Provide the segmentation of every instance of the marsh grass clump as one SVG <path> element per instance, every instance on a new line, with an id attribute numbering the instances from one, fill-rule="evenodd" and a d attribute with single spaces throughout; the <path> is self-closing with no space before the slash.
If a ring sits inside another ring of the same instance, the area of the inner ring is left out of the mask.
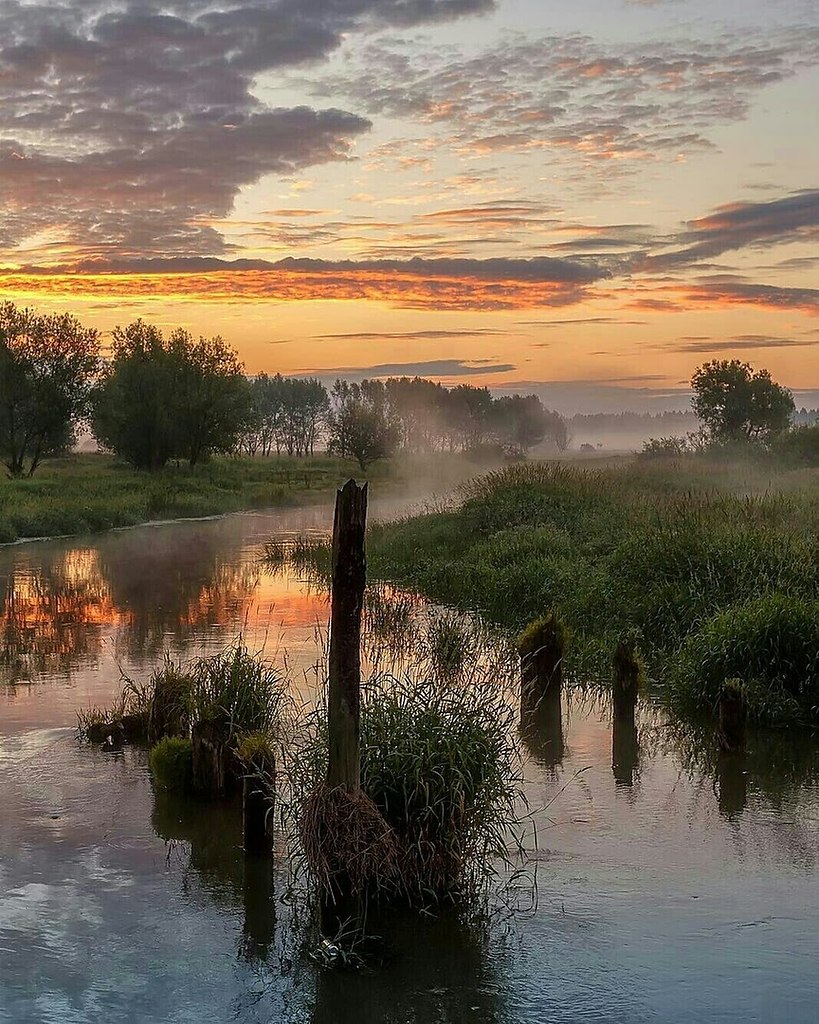
<path id="1" fill-rule="evenodd" d="M 404 896 L 414 903 L 436 902 L 479 887 L 492 869 L 494 859 L 505 852 L 519 794 L 518 752 L 513 740 L 515 715 L 496 687 L 484 681 L 456 688 L 433 682 L 420 682 L 407 677 L 388 680 L 367 692 L 362 710 L 362 786 L 393 830 L 398 844 L 400 887 Z"/>
<path id="2" fill-rule="evenodd" d="M 151 675 L 143 700 L 147 710 L 147 735 L 150 743 L 157 743 L 165 737 L 188 737 L 190 732 L 193 685 L 193 678 L 190 672 L 166 656 L 164 666 Z"/>
<path id="3" fill-rule="evenodd" d="M 685 641 L 676 660 L 674 679 L 675 698 L 683 707 L 716 708 L 725 683 L 733 678 L 742 680 L 749 716 L 752 721 L 780 725 L 819 721 L 819 601 L 771 593 L 730 607 L 709 619 Z"/>
<path id="4" fill-rule="evenodd" d="M 515 710 L 494 677 L 471 680 L 469 685 L 453 686 L 407 674 L 402 676 L 379 675 L 366 685 L 361 700 L 361 795 L 352 807 L 349 795 L 328 792 L 324 783 L 327 759 L 327 736 L 322 707 L 302 733 L 303 743 L 290 753 L 288 768 L 293 793 L 297 838 L 310 874 L 326 882 L 351 859 L 356 882 L 372 899 L 426 907 L 448 900 L 468 899 L 485 891 L 513 838 L 521 792 L 520 757 L 515 738 Z"/>
<path id="5" fill-rule="evenodd" d="M 190 739 L 176 736 L 166 736 L 150 750 L 149 765 L 153 778 L 160 787 L 168 792 L 184 795 L 192 791 L 193 767 L 192 744 Z"/>
<path id="6" fill-rule="evenodd" d="M 235 748 L 244 734 L 257 733 L 268 735 L 275 733 L 287 698 L 287 684 L 282 675 L 239 642 L 225 651 L 195 663 L 191 668 L 192 679 L 191 712 L 194 723 L 206 723 L 218 732 L 223 742 Z"/>

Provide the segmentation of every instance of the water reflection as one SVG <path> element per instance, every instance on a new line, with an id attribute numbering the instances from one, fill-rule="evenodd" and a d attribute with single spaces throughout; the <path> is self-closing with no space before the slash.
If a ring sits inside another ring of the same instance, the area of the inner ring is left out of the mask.
<path id="1" fill-rule="evenodd" d="M 561 686 L 552 686 L 547 689 L 542 698 L 532 706 L 523 705 L 521 709 L 520 736 L 530 758 L 552 773 L 562 765 L 566 751 L 563 721 Z"/>
<path id="2" fill-rule="evenodd" d="M 617 784 L 624 787 L 633 787 L 635 779 L 635 774 L 639 767 L 640 753 L 635 707 L 625 710 L 621 709 L 613 714 L 612 725 L 612 771 Z"/>
<path id="3" fill-rule="evenodd" d="M 509 1019 L 504 951 L 488 928 L 478 923 L 465 921 L 453 911 L 433 918 L 391 916 L 387 921 L 374 922 L 390 951 L 390 961 L 386 968 L 372 972 L 340 972 L 321 970 L 317 976 L 310 1024 L 388 1024 L 392 1022 L 429 1022 L 498 1024 Z"/>

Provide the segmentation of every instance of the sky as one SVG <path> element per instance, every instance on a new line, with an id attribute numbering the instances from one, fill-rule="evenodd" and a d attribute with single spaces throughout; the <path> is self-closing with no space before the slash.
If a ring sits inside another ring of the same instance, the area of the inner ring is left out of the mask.
<path id="1" fill-rule="evenodd" d="M 137 318 L 210 336 L 219 333 L 238 350 L 249 372 L 352 377 L 405 374 L 539 394 L 562 413 L 683 408 L 693 368 L 709 359 L 737 357 L 765 368 L 794 391 L 797 405 L 819 406 L 819 7 L 811 0 L 366 0 L 0 0 L 0 297 L 43 311 L 69 311 L 106 333 Z"/>

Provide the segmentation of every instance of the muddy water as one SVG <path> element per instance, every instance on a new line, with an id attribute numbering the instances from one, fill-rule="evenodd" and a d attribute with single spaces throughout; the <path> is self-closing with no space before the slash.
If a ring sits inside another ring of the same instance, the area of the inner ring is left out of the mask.
<path id="1" fill-rule="evenodd" d="M 754 737 L 744 761 L 713 758 L 710 742 L 670 724 L 652 703 L 640 707 L 637 733 L 612 729 L 605 702 L 564 701 L 560 714 L 527 730 L 527 790 L 533 817 L 527 878 L 537 877 L 537 891 L 523 884 L 516 916 L 489 921 L 395 919 L 382 923 L 389 958 L 379 970 L 353 975 L 319 971 L 294 948 L 274 895 L 284 885 L 283 870 L 244 863 L 234 808 L 203 813 L 152 792 L 142 751 L 108 754 L 78 747 L 74 735 L 76 709 L 113 698 L 123 672 L 141 679 L 169 650 L 185 656 L 218 650 L 239 633 L 290 672 L 297 686 L 316 657 L 316 625 L 326 618 L 324 598 L 290 575 L 261 573 L 258 560 L 268 537 L 325 530 L 330 510 L 317 508 L 124 531 L 100 537 L 0 549 L 0 1022 L 170 1021 L 393 1022 L 640 1022 L 713 1021 L 812 1022 L 819 1019 L 819 744 L 805 737 Z"/>

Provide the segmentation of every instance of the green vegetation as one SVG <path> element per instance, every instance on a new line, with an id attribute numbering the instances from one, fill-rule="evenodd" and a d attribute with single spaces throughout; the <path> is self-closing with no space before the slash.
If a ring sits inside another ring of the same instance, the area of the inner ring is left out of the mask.
<path id="1" fill-rule="evenodd" d="M 218 458 L 194 468 L 171 466 L 151 474 L 135 471 L 104 454 L 73 455 L 45 463 L 35 477 L 18 480 L 0 479 L 0 543 L 14 541 L 20 538 L 96 532 L 153 520 L 205 516 L 252 508 L 283 504 L 329 492 L 352 467 L 341 460 L 327 457 L 259 459 Z M 386 476 L 389 467 L 378 470 Z"/>
<path id="2" fill-rule="evenodd" d="M 10 302 L 0 303 L 0 459 L 11 477 L 32 476 L 44 458 L 68 450 L 74 442 L 76 426 L 85 411 L 99 363 L 99 344 L 96 331 L 85 328 L 71 315 L 36 316 L 31 310 L 19 310 Z"/>
<path id="3" fill-rule="evenodd" d="M 182 794 L 188 794 L 192 787 L 193 769 L 192 741 L 187 738 L 168 736 L 163 739 L 149 752 L 149 764 L 152 775 L 158 786 L 167 791 Z"/>
<path id="4" fill-rule="evenodd" d="M 558 607 L 573 636 L 566 667 L 576 678 L 608 680 L 612 651 L 624 636 L 637 638 L 653 678 L 673 691 L 680 701 L 711 706 L 719 685 L 729 676 L 741 676 L 748 687 L 749 713 L 759 721 L 781 721 L 784 715 L 772 712 L 772 694 L 783 694 L 792 718 L 819 722 L 819 684 L 815 601 L 819 588 L 819 473 L 811 470 L 775 471 L 766 465 L 690 456 L 672 463 L 639 460 L 593 471 L 555 463 L 521 464 L 484 476 L 463 487 L 460 506 L 373 528 L 369 539 L 370 574 L 452 606 L 479 610 L 498 623 L 518 631 L 550 609 Z M 327 551 L 306 551 L 301 556 L 326 565 Z"/>
<path id="5" fill-rule="evenodd" d="M 378 675 L 363 689 L 361 713 L 361 795 L 353 798 L 328 791 L 324 783 L 327 759 L 326 711 L 320 706 L 301 734 L 301 743 L 287 755 L 287 770 L 295 793 L 294 808 L 301 843 L 311 872 L 319 878 L 332 878 L 349 849 L 366 852 L 356 860 L 356 886 L 389 901 L 396 900 L 420 907 L 479 893 L 494 871 L 495 858 L 505 854 L 516 817 L 521 782 L 518 752 L 514 744 L 516 714 L 492 674 L 477 675 L 465 686 L 433 681 L 418 675 Z"/>
<path id="6" fill-rule="evenodd" d="M 198 340 L 180 328 L 165 338 L 158 329 L 140 320 L 113 332 L 112 355 L 94 389 L 92 400 L 94 434 L 102 445 L 141 470 L 159 470 L 172 459 L 186 459 L 191 466 L 208 459 L 213 453 L 233 453 L 250 420 L 251 388 L 237 355 L 220 337 Z"/>

